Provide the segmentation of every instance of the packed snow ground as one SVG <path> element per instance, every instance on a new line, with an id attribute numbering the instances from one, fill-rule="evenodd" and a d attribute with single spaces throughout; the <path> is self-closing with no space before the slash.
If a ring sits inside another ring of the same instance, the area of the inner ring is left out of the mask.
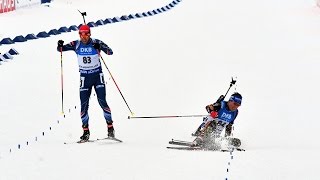
<path id="1" fill-rule="evenodd" d="M 114 51 L 114 56 L 102 55 L 132 110 L 138 116 L 206 114 L 204 106 L 214 101 L 227 90 L 231 77 L 237 77 L 237 87 L 231 91 L 239 91 L 244 97 L 233 135 L 242 140 L 245 152 L 224 153 L 218 152 L 190 152 L 169 150 L 165 148 L 171 138 L 186 140 L 193 140 L 190 135 L 201 122 L 201 118 L 135 119 L 126 119 L 130 113 L 105 68 L 104 73 L 107 80 L 107 100 L 112 110 L 116 134 L 124 143 L 101 142 L 65 145 L 63 142 L 77 141 L 82 133 L 79 111 L 79 98 L 78 89 L 79 77 L 76 56 L 71 52 L 63 52 L 63 65 L 65 118 L 61 115 L 60 54 L 55 50 L 57 40 L 62 39 L 66 42 L 79 38 L 76 31 L 48 38 L 0 46 L 0 53 L 15 48 L 20 54 L 11 61 L 0 65 L 0 121 L 2 125 L 0 132 L 0 179 L 100 179 L 127 180 L 200 179 L 204 180 L 221 179 L 239 180 L 258 179 L 317 179 L 320 163 L 318 132 L 319 123 L 317 115 L 320 87 L 318 83 L 319 72 L 320 12 L 313 0 L 225 1 L 195 1 L 185 0 L 169 11 L 155 16 L 100 26 L 92 29 L 92 37 L 105 41 Z M 1 38 L 28 34 L 81 23 L 82 19 L 77 9 L 88 12 L 87 22 L 134 13 L 141 13 L 167 5 L 170 1 L 156 1 L 128 0 L 114 1 L 56 0 L 48 7 L 36 7 L 0 15 L 1 24 L 7 24 L 0 31 Z M 92 139 L 106 136 L 106 127 L 101 110 L 93 95 L 89 110 L 91 135 Z"/>

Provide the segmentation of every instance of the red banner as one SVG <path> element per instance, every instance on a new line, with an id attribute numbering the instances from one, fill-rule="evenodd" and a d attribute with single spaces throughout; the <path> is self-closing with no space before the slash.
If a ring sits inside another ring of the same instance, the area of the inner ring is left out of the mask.
<path id="1" fill-rule="evenodd" d="M 15 0 L 0 0 L 0 13 L 6 13 L 4 12 L 14 11 L 16 9 L 15 6 Z"/>

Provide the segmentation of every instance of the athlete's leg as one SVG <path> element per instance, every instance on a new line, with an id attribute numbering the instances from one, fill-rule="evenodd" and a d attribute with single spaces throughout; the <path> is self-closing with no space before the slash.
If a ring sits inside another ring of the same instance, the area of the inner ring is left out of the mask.
<path id="1" fill-rule="evenodd" d="M 98 79 L 96 79 L 95 88 L 96 93 L 97 95 L 97 99 L 103 111 L 104 117 L 107 123 L 111 123 L 113 122 L 112 119 L 110 107 L 108 105 L 106 99 L 106 90 L 103 75 L 103 73 L 100 73 L 100 75 Z"/>
<path id="2" fill-rule="evenodd" d="M 99 78 L 98 78 L 94 87 L 97 95 L 97 99 L 103 111 L 104 117 L 106 121 L 108 129 L 108 137 L 115 137 L 114 129 L 113 125 L 113 121 L 112 119 L 110 107 L 108 105 L 106 99 L 106 91 L 105 84 L 104 80 L 103 73 L 100 73 Z"/>
<path id="3" fill-rule="evenodd" d="M 81 110 L 81 116 L 82 124 L 83 128 L 88 128 L 89 124 L 89 114 L 88 116 L 89 101 L 91 93 L 92 87 L 91 78 L 85 77 L 80 77 L 80 92 Z"/>

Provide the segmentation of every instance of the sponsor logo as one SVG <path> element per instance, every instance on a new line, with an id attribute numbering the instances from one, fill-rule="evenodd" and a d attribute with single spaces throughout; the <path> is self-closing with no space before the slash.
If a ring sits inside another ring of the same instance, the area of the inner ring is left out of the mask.
<path id="1" fill-rule="evenodd" d="M 15 4 L 15 0 L 0 0 L 0 13 L 6 13 L 4 12 L 14 11 L 16 9 Z"/>
<path id="2" fill-rule="evenodd" d="M 82 74 L 91 74 L 96 73 L 101 71 L 101 70 L 99 67 L 98 69 L 90 70 L 81 70 L 80 68 L 79 72 Z"/>
<path id="3" fill-rule="evenodd" d="M 228 114 L 224 112 L 223 113 L 221 117 L 221 118 L 226 119 L 231 119 L 231 114 Z"/>
<path id="4" fill-rule="evenodd" d="M 79 68 L 84 70 L 87 69 L 87 70 L 90 69 L 95 69 L 101 65 L 97 64 L 96 65 L 88 66 L 83 66 L 79 65 Z"/>
<path id="5" fill-rule="evenodd" d="M 80 48 L 80 52 L 83 53 L 91 53 L 92 52 L 92 48 L 90 47 L 88 48 Z"/>

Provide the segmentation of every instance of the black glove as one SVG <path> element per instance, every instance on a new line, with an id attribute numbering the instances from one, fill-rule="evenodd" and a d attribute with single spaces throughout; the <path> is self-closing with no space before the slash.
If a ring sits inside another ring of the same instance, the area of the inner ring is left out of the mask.
<path id="1" fill-rule="evenodd" d="M 210 112 L 214 111 L 214 107 L 213 104 L 209 104 L 211 105 L 208 105 L 205 107 L 208 113 L 212 113 Z"/>
<path id="2" fill-rule="evenodd" d="M 221 103 L 216 103 L 218 102 L 208 105 L 205 107 L 208 113 L 217 112 L 221 109 Z"/>
<path id="3" fill-rule="evenodd" d="M 63 40 L 59 40 L 58 43 L 58 47 L 63 47 L 64 41 Z"/>
<path id="4" fill-rule="evenodd" d="M 93 47 L 98 50 L 100 50 L 101 49 L 101 45 L 99 43 L 95 42 L 94 44 L 93 42 Z"/>

